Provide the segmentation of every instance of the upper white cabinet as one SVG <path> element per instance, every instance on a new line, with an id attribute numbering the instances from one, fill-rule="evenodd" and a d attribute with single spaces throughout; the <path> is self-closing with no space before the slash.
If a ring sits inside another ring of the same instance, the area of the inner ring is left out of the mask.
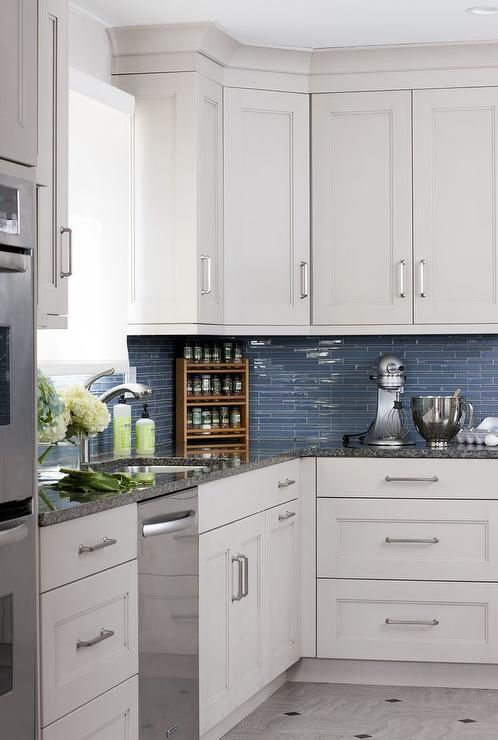
<path id="1" fill-rule="evenodd" d="M 282 325 L 306 325 L 310 323 L 309 273 L 310 253 L 309 220 L 309 95 L 244 89 L 225 89 L 224 129 L 225 289 L 225 324 Z"/>
<path id="2" fill-rule="evenodd" d="M 114 83 L 136 97 L 133 152 L 134 162 L 134 203 L 129 320 L 131 331 L 158 331 L 167 324 L 222 323 L 222 297 L 223 272 L 222 195 L 223 180 L 222 165 L 222 93 L 220 85 L 197 73 L 187 72 L 175 74 L 143 74 L 115 76 Z"/>
<path id="3" fill-rule="evenodd" d="M 411 93 L 407 91 L 314 94 L 312 106 L 313 144 L 313 324 L 408 324 L 412 322 L 411 107 Z"/>
<path id="4" fill-rule="evenodd" d="M 37 207 L 38 241 L 37 257 L 38 273 L 38 328 L 54 328 L 68 312 L 68 278 L 72 271 L 71 242 L 72 233 L 68 226 L 68 113 L 67 0 L 39 0 L 39 107 L 38 130 L 39 154 L 36 174 L 37 184 Z"/>
<path id="5" fill-rule="evenodd" d="M 0 27 L 0 68 L 2 72 L 0 79 L 0 158 L 31 166 L 37 164 L 37 0 L 2 0 L 1 8 L 2 12 Z"/>
<path id="6" fill-rule="evenodd" d="M 415 323 L 498 323 L 498 259 L 497 244 L 498 128 L 497 124 L 498 88 L 430 90 L 414 91 L 414 216 L 415 282 Z"/>

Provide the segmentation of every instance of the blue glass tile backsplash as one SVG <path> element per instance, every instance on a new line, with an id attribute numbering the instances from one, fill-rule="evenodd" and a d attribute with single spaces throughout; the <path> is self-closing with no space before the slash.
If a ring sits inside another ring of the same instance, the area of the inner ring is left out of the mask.
<path id="1" fill-rule="evenodd" d="M 498 335 L 456 335 L 450 336 L 287 337 L 272 337 L 255 340 L 240 338 L 245 354 L 250 359 L 250 415 L 252 451 L 266 453 L 310 446 L 324 447 L 340 442 L 344 433 L 365 431 L 375 414 L 376 386 L 369 378 L 373 370 L 372 364 L 380 353 L 394 352 L 404 360 L 408 378 L 405 397 L 407 405 L 411 395 L 447 394 L 458 388 L 475 405 L 477 420 L 489 415 L 498 416 Z M 181 355 L 184 338 L 158 337 L 128 337 L 130 365 L 136 368 L 136 380 L 151 386 L 154 392 L 150 400 L 150 412 L 156 423 L 157 444 L 162 453 L 171 454 L 175 448 L 175 357 Z M 112 452 L 112 429 L 93 441 L 94 454 Z M 123 379 L 114 377 L 102 381 L 95 389 L 100 391 Z M 141 403 L 132 402 L 133 422 L 141 414 Z M 214 338 L 199 339 L 208 342 Z"/>

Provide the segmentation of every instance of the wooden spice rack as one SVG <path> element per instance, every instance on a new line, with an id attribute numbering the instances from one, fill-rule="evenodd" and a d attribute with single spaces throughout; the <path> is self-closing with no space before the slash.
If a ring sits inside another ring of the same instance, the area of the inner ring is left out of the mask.
<path id="1" fill-rule="evenodd" d="M 246 460 L 249 450 L 249 364 L 247 359 L 243 359 L 241 363 L 205 363 L 189 361 L 179 357 L 176 361 L 176 436 L 178 453 L 186 456 L 195 453 L 212 451 L 219 454 L 237 452 Z M 202 374 L 225 375 L 240 375 L 242 380 L 242 393 L 237 395 L 199 395 L 187 394 L 187 377 Z M 194 407 L 213 408 L 223 407 L 240 407 L 241 423 L 238 427 L 213 428 L 209 429 L 188 427 L 188 410 Z"/>

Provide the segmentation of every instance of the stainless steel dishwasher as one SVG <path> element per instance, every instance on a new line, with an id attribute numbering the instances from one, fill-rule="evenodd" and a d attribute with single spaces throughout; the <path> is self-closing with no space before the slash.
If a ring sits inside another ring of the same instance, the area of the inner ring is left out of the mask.
<path id="1" fill-rule="evenodd" d="M 138 561 L 139 583 L 139 636 L 140 740 L 164 740 L 169 737 L 178 740 L 199 740 L 199 698 L 198 615 L 198 544 L 197 487 L 177 493 L 139 503 Z"/>

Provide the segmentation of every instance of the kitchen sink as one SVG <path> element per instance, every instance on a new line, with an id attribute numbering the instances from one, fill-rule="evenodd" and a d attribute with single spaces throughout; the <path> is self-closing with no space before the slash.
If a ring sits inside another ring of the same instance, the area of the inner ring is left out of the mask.
<path id="1" fill-rule="evenodd" d="M 131 465 L 127 466 L 124 466 L 113 472 L 119 472 L 131 474 L 138 474 L 149 473 L 153 474 L 170 473 L 178 473 L 183 472 L 205 470 L 206 466 L 196 465 Z"/>

